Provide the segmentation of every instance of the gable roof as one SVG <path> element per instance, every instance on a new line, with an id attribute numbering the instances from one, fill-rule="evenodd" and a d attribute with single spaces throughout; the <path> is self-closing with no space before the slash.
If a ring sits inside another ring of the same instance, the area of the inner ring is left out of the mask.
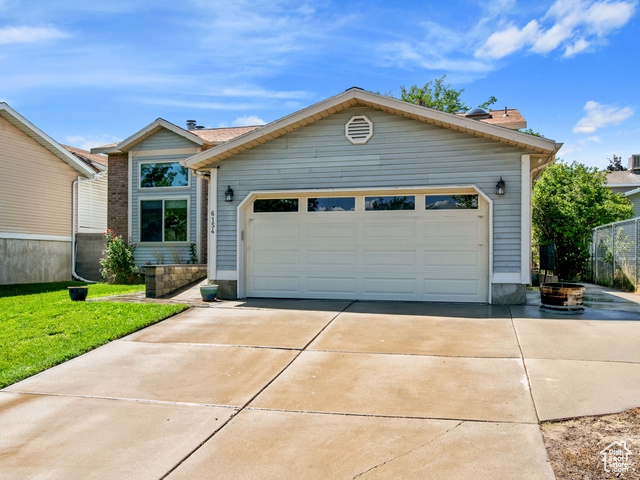
<path id="1" fill-rule="evenodd" d="M 640 186 L 640 175 L 636 174 L 629 170 L 624 171 L 613 171 L 608 173 L 606 177 L 608 186 L 612 187 L 635 186 Z"/>
<path id="2" fill-rule="evenodd" d="M 522 129 L 527 127 L 527 123 L 521 113 L 516 109 L 510 109 L 506 108 L 502 110 L 492 110 L 488 112 L 486 117 L 482 118 L 477 118 L 477 120 L 487 123 L 508 128 L 514 130 Z M 459 116 L 466 116 L 468 113 L 458 113 Z"/>
<path id="3" fill-rule="evenodd" d="M 552 162 L 556 153 L 562 145 L 551 140 L 512 130 L 455 114 L 451 114 L 362 90 L 357 87 L 349 90 L 237 137 L 182 161 L 185 166 L 194 169 L 207 168 L 220 161 L 247 150 L 351 107 L 364 106 L 406 117 L 415 120 L 472 135 L 489 139 L 521 148 L 548 158 Z"/>
<path id="4" fill-rule="evenodd" d="M 91 177 L 95 174 L 95 170 L 68 151 L 49 136 L 4 102 L 0 102 L 0 116 L 9 122 L 61 160 L 73 168 L 80 174 L 86 177 Z"/>
<path id="5" fill-rule="evenodd" d="M 191 130 L 184 129 L 176 125 L 161 118 L 158 118 L 153 122 L 124 140 L 118 143 L 114 143 L 90 149 L 92 154 L 102 153 L 124 153 L 128 151 L 137 144 L 164 128 L 192 142 L 197 146 L 208 148 L 220 144 L 257 128 L 259 126 L 232 127 L 208 129 L 203 129 L 199 128 Z"/>
<path id="6" fill-rule="evenodd" d="M 85 150 L 74 147 L 68 145 L 60 144 L 64 148 L 76 157 L 88 165 L 97 172 L 101 172 L 105 170 L 107 165 L 107 157 L 104 155 L 93 154 Z"/>
<path id="7" fill-rule="evenodd" d="M 204 141 L 198 136 L 193 134 L 192 131 L 188 131 L 169 122 L 159 117 L 153 122 L 127 138 L 120 142 L 115 144 L 111 144 L 91 149 L 91 153 L 123 153 L 127 152 L 137 144 L 161 130 L 166 129 L 182 137 L 198 146 L 203 145 Z"/>
<path id="8" fill-rule="evenodd" d="M 257 129 L 260 126 L 245 126 L 243 127 L 231 127 L 207 129 L 202 129 L 188 130 L 192 133 L 196 135 L 205 141 L 205 144 L 218 145 L 250 131 Z"/>

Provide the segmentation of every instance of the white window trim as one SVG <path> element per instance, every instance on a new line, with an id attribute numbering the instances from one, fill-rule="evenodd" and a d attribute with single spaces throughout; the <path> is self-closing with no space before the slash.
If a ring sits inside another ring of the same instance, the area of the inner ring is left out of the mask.
<path id="1" fill-rule="evenodd" d="M 180 160 L 175 159 L 173 160 L 161 160 L 153 161 L 139 160 L 137 163 L 137 187 L 138 191 L 150 192 L 151 191 L 155 192 L 166 191 L 176 191 L 187 190 L 191 188 L 192 174 L 190 169 L 187 169 L 187 178 L 188 184 L 185 186 L 155 187 L 141 187 L 141 169 L 143 164 L 151 164 L 172 163 L 176 163 L 181 166 Z"/>
<path id="2" fill-rule="evenodd" d="M 166 197 L 168 196 L 159 196 L 144 196 L 138 197 L 138 224 L 137 233 L 139 246 L 180 245 L 178 246 L 189 245 L 191 242 L 190 234 L 191 226 L 191 197 L 186 195 Z M 163 201 L 163 211 L 162 234 L 164 240 L 164 201 L 173 201 L 175 200 L 187 200 L 187 239 L 184 241 L 165 241 L 153 242 L 147 241 L 141 242 L 142 224 L 142 201 Z"/>

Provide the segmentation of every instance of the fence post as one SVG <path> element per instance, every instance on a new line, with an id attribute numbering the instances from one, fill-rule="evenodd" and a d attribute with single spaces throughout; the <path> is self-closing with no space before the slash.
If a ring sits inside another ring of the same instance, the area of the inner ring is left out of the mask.
<path id="1" fill-rule="evenodd" d="M 610 287 L 614 287 L 615 285 L 615 269 L 616 259 L 615 238 L 615 227 L 612 223 L 611 227 L 612 249 L 612 282 L 610 286 Z"/>
<path id="2" fill-rule="evenodd" d="M 634 244 L 636 248 L 635 256 L 634 261 L 636 269 L 636 276 L 634 284 L 635 291 L 632 293 L 637 293 L 638 291 L 638 220 L 636 217 L 636 237 L 634 240 Z"/>

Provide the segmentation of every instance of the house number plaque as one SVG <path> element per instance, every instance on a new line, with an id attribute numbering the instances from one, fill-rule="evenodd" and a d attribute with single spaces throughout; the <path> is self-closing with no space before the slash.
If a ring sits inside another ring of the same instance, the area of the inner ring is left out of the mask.
<path id="1" fill-rule="evenodd" d="M 211 234 L 214 234 L 215 232 L 215 211 L 212 210 L 211 213 Z"/>

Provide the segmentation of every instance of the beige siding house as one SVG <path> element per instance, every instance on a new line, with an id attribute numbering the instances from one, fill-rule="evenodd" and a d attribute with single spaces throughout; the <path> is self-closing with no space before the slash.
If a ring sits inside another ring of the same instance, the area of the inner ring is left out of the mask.
<path id="1" fill-rule="evenodd" d="M 73 242 L 77 228 L 73 213 L 76 193 L 76 182 L 95 178 L 96 170 L 72 154 L 4 102 L 0 105 L 0 206 L 0 284 L 60 281 L 72 279 Z"/>

